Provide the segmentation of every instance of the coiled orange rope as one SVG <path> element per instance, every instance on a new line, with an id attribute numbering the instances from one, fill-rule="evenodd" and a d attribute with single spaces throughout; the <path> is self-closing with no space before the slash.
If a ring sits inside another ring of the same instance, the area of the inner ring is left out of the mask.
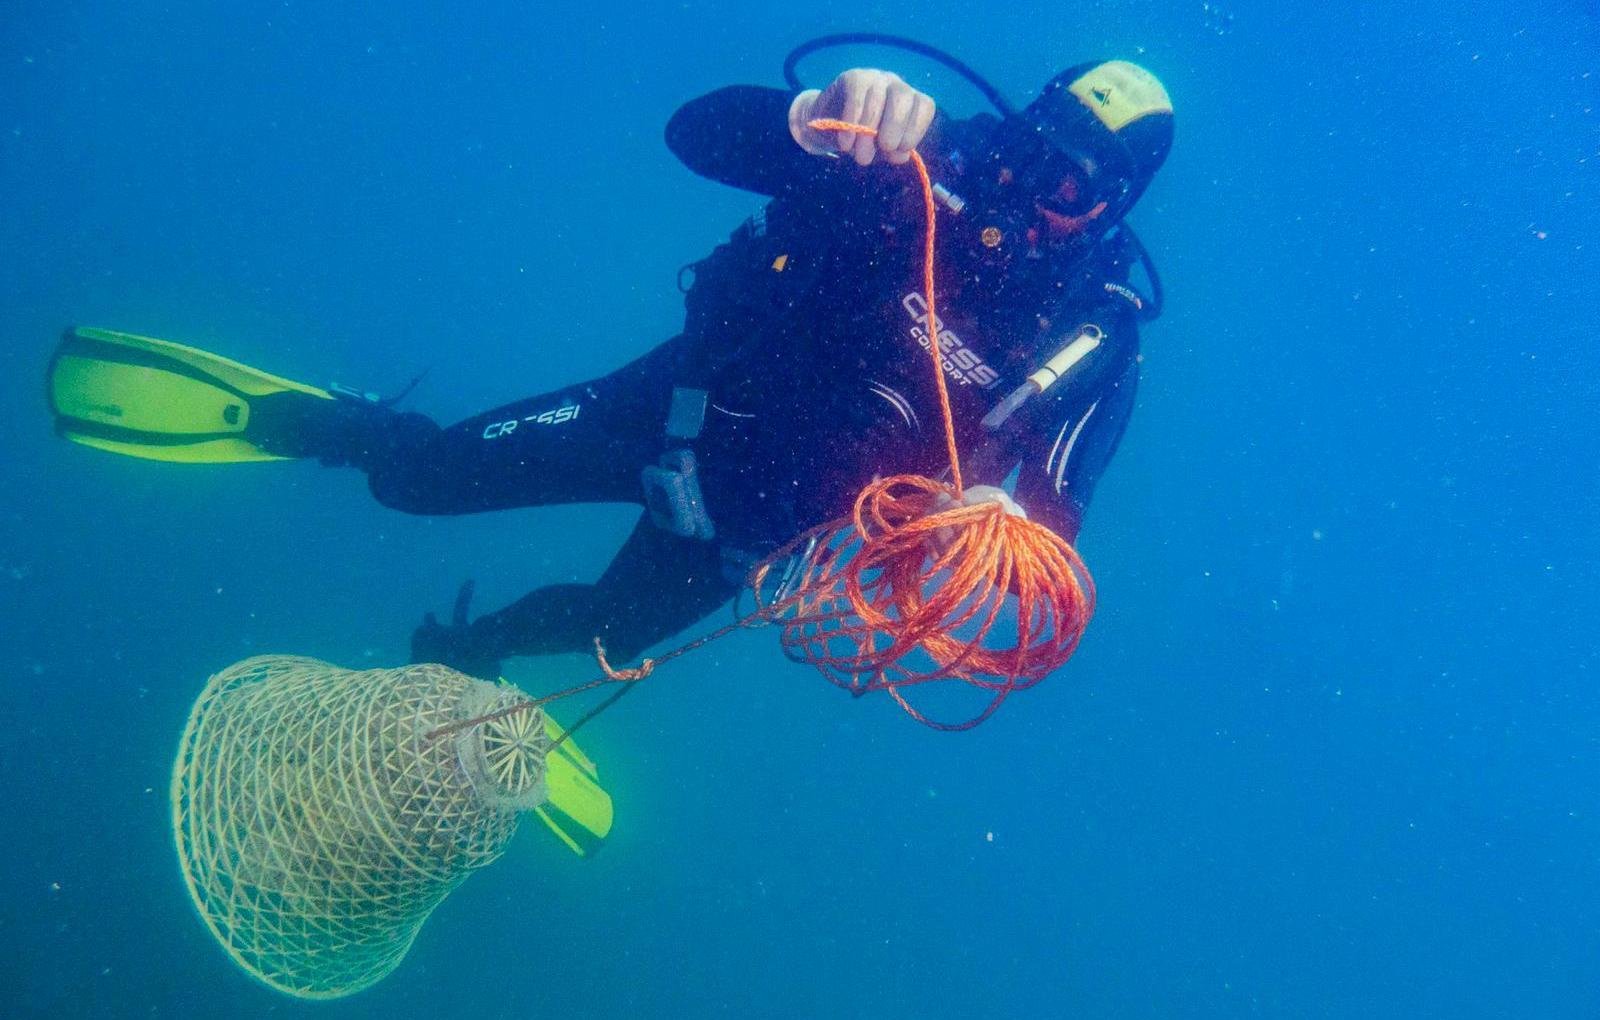
<path id="1" fill-rule="evenodd" d="M 817 667 L 829 681 L 858 695 L 885 690 L 913 719 L 940 730 L 965 730 L 987 719 L 1012 692 L 1033 686 L 1071 657 L 1094 611 L 1095 591 L 1091 575 L 1071 544 L 1044 526 L 1010 514 L 996 501 L 966 505 L 952 410 L 940 353 L 935 295 L 936 208 L 931 179 L 919 152 L 909 153 L 920 180 L 926 217 L 923 275 L 930 353 L 944 427 L 951 482 L 906 473 L 874 481 L 858 495 L 851 514 L 805 532 L 758 564 L 746 580 L 756 606 L 727 625 L 631 669 L 613 669 L 596 639 L 601 676 L 585 683 L 433 731 L 435 738 L 610 683 L 636 684 L 660 665 L 744 627 L 776 622 L 787 655 Z M 981 710 L 957 723 L 937 721 L 907 700 L 908 687 L 953 680 L 988 694 Z M 873 128 L 821 118 L 808 124 L 815 130 L 877 135 Z M 615 699 L 614 695 L 568 730 L 568 736 Z"/>

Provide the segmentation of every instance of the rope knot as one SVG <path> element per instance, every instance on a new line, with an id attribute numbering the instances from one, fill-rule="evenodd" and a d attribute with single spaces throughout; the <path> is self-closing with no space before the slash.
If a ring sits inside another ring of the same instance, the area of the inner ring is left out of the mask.
<path id="1" fill-rule="evenodd" d="M 604 646 L 598 635 L 594 640 L 596 658 L 601 669 L 609 680 L 621 682 L 633 682 L 647 678 L 652 674 L 656 665 L 656 659 L 644 658 L 638 667 L 615 669 L 609 664 Z"/>

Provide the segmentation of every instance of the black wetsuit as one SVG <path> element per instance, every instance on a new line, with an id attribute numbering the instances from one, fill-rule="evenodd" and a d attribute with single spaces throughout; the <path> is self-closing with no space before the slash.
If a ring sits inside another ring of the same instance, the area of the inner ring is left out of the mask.
<path id="1" fill-rule="evenodd" d="M 773 199 L 708 258 L 690 267 L 685 332 L 609 375 L 506 405 L 442 430 L 418 415 L 401 415 L 353 461 L 369 472 L 373 493 L 386 505 L 417 514 L 455 514 L 559 503 L 644 501 L 640 470 L 677 446 L 694 450 L 715 541 L 676 537 L 643 517 L 597 584 L 547 586 L 465 628 L 423 628 L 416 651 L 488 673 L 503 656 L 583 650 L 600 635 L 615 659 L 627 659 L 710 613 L 736 593 L 738 566 L 811 526 L 846 513 L 858 489 L 878 474 L 944 474 L 947 459 L 929 357 L 921 282 L 923 218 L 920 189 L 910 166 L 872 166 L 805 154 L 787 134 L 788 92 L 733 86 L 689 102 L 667 126 L 667 144 L 691 171 Z M 968 484 L 1014 484 L 1014 496 L 1032 517 L 1072 540 L 1097 478 L 1114 451 L 1132 407 L 1137 377 L 1136 297 L 1125 288 L 1130 260 L 1114 235 L 1066 268 L 1021 255 L 1001 270 L 983 263 L 976 218 L 941 209 L 938 289 L 941 347 Z M 965 122 L 939 119 L 921 147 L 935 179 L 960 194 L 997 121 L 982 116 Z M 1087 321 L 1105 331 L 1100 345 L 992 433 L 978 424 L 987 412 L 1068 342 Z M 688 444 L 665 434 L 674 387 L 701 389 L 710 395 L 700 434 Z"/>

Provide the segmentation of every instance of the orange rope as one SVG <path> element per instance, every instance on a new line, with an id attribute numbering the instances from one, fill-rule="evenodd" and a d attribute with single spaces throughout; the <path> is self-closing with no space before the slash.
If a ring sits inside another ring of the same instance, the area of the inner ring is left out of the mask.
<path id="1" fill-rule="evenodd" d="M 765 611 L 757 611 L 743 616 L 728 624 L 654 658 L 645 658 L 639 667 L 619 670 L 610 665 L 602 642 L 597 636 L 594 640 L 595 656 L 603 674 L 588 681 L 549 694 L 508 705 L 492 712 L 442 725 L 426 734 L 424 739 L 432 741 L 478 726 L 614 683 L 631 684 L 649 677 L 657 666 L 694 651 L 742 628 L 760 626 L 770 621 Z M 570 737 L 591 715 L 571 726 L 556 744 Z"/>
<path id="2" fill-rule="evenodd" d="M 928 349 L 933 362 L 937 391 L 944 423 L 953 485 L 958 500 L 963 496 L 964 490 L 949 394 L 942 366 L 938 335 L 940 327 L 935 300 L 935 277 L 936 207 L 931 179 L 921 154 L 913 149 L 909 154 L 921 183 L 925 220 L 923 291 L 927 307 Z M 807 126 L 818 131 L 847 132 L 876 137 L 876 129 L 835 119 L 824 118 L 810 121 Z"/>
<path id="3" fill-rule="evenodd" d="M 437 729 L 429 736 L 436 738 L 609 683 L 637 683 L 663 664 L 739 629 L 777 622 L 786 654 L 817 667 L 829 681 L 858 695 L 883 689 L 917 721 L 945 731 L 971 728 L 989 717 L 1012 692 L 1033 686 L 1071 657 L 1094 611 L 1095 593 L 1091 574 L 1070 544 L 1044 526 L 1010 514 L 995 501 L 966 505 L 952 409 L 940 353 L 935 288 L 936 209 L 931 179 L 920 153 L 909 153 L 920 180 L 925 216 L 923 279 L 930 352 L 943 421 L 952 483 L 911 474 L 875 480 L 859 494 L 850 515 L 807 531 L 763 560 L 746 579 L 756 607 L 727 625 L 629 670 L 612 668 L 597 638 L 596 654 L 602 675 L 584 684 Z M 935 721 L 908 701 L 904 688 L 950 679 L 984 691 L 989 700 L 978 713 L 957 724 Z M 808 123 L 815 130 L 877 135 L 873 128 L 821 118 Z M 989 640 L 1000 623 L 1008 623 L 1015 635 Z"/>
<path id="4" fill-rule="evenodd" d="M 637 668 L 614 669 L 610 664 L 603 644 L 599 637 L 595 637 L 593 643 L 598 664 L 608 680 L 619 682 L 631 682 L 644 679 L 652 674 L 657 664 L 657 660 L 645 657 Z"/>
<path id="5" fill-rule="evenodd" d="M 919 475 L 898 475 L 872 483 L 859 495 L 850 518 L 818 527 L 762 563 L 750 578 L 759 609 L 771 615 L 781 627 L 780 640 L 789 656 L 815 666 L 831 682 L 857 695 L 886 690 L 912 718 L 938 729 L 967 729 L 988 718 L 1012 692 L 1033 686 L 1066 661 L 1074 651 L 1093 611 L 1095 589 L 1088 571 L 1072 547 L 1045 527 L 1006 513 L 998 504 L 950 505 L 950 486 Z M 954 725 L 935 721 L 909 703 L 902 689 L 945 679 L 958 681 L 986 692 L 989 700 L 978 714 Z M 798 544 L 817 538 L 817 551 L 805 559 L 795 593 L 769 602 L 761 598 L 769 577 Z M 1014 637 L 990 640 L 1001 622 L 1014 624 Z"/>

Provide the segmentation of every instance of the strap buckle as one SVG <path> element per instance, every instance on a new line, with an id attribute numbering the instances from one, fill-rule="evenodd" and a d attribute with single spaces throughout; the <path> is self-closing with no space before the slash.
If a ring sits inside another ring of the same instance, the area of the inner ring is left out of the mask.
<path id="1" fill-rule="evenodd" d="M 707 511 L 698 478 L 698 465 L 693 451 L 686 448 L 669 451 L 662 455 L 657 465 L 646 466 L 641 473 L 646 509 L 653 523 L 659 528 L 678 537 L 708 541 L 715 539 L 715 527 Z"/>

